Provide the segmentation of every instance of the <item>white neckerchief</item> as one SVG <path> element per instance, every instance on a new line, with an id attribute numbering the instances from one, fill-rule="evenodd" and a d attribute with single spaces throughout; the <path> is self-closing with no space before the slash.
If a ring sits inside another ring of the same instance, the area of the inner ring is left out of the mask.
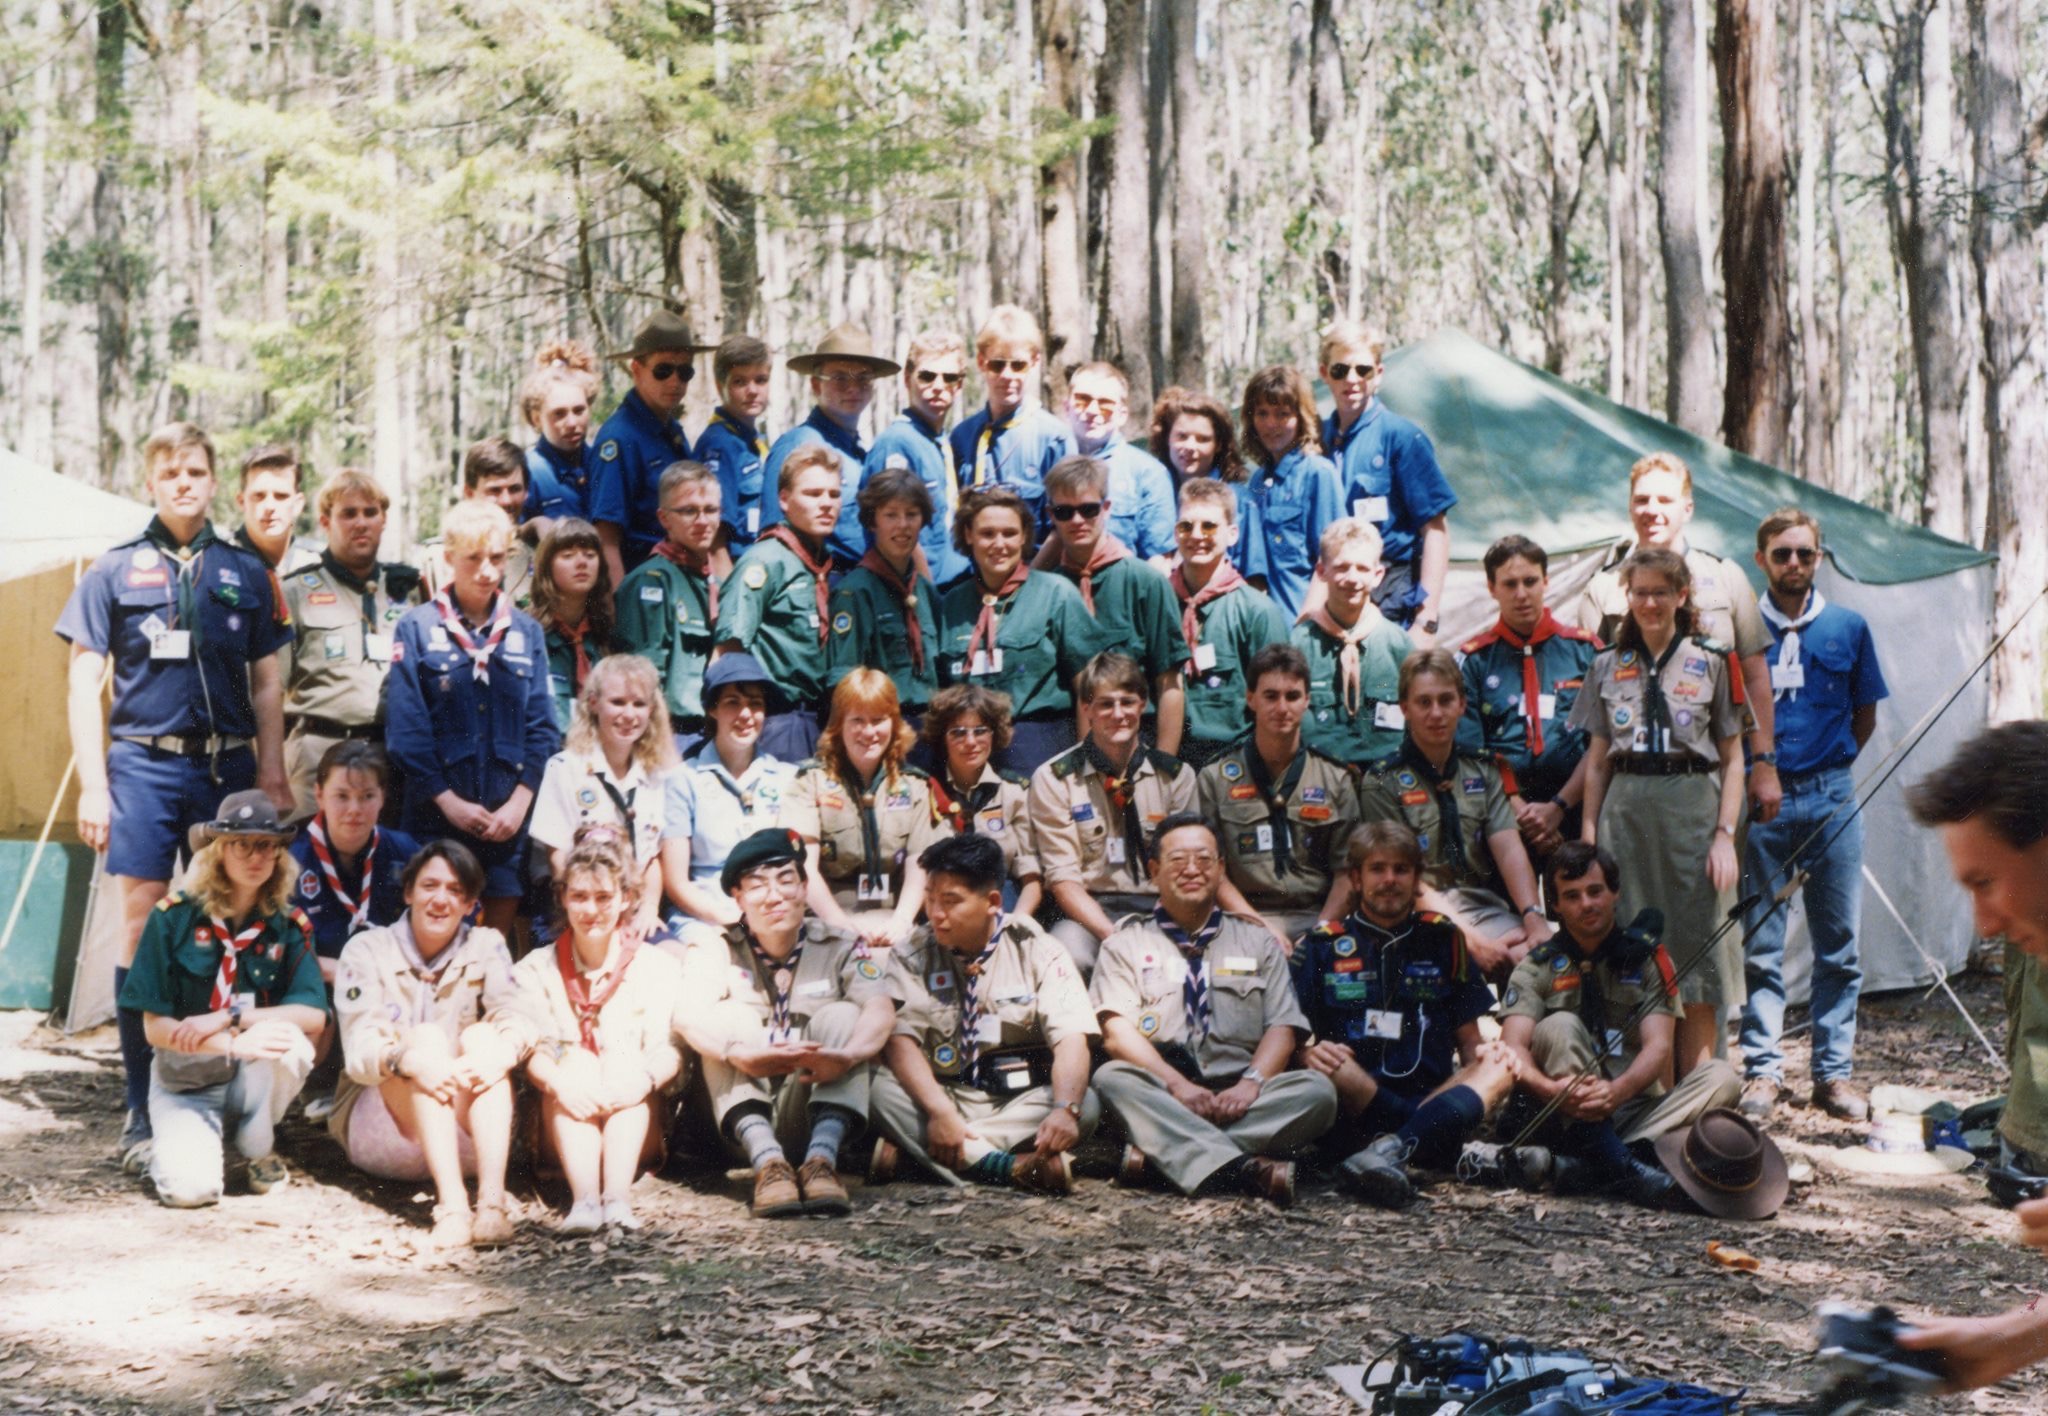
<path id="1" fill-rule="evenodd" d="M 1782 633 L 1776 665 L 1782 668 L 1795 666 L 1799 663 L 1801 647 L 1801 631 L 1813 623 L 1826 607 L 1826 600 L 1815 585 L 1810 591 L 1806 606 L 1797 618 L 1785 616 L 1767 595 L 1760 601 L 1759 608 L 1764 619 Z M 1789 698 L 1796 701 L 1799 689 L 1776 687 L 1773 691 L 1774 701 Z"/>

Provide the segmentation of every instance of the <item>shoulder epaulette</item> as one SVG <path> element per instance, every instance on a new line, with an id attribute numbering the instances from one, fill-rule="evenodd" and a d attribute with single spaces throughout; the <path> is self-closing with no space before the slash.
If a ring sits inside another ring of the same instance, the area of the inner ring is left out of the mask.
<path id="1" fill-rule="evenodd" d="M 191 897 L 185 892 L 181 890 L 168 893 L 157 902 L 156 909 L 160 911 L 167 911 L 181 904 L 188 903 Z"/>
<path id="2" fill-rule="evenodd" d="M 1002 767 L 997 767 L 998 776 L 1005 782 L 1013 785 L 1029 787 L 1029 779 L 1027 775 Z"/>
<path id="3" fill-rule="evenodd" d="M 795 765 L 794 771 L 799 774 L 807 770 L 818 769 L 822 770 L 824 766 L 822 760 L 815 757 L 808 757 Z"/>
<path id="4" fill-rule="evenodd" d="M 1519 793 L 1519 783 L 1512 766 L 1507 757 L 1499 753 L 1491 753 L 1489 756 L 1502 781 L 1504 791 L 1511 796 Z"/>
<path id="5" fill-rule="evenodd" d="M 1499 641 L 1498 625 L 1465 642 L 1460 646 L 1460 652 L 1468 655 Z"/>
<path id="6" fill-rule="evenodd" d="M 1397 768 L 1401 759 L 1398 751 L 1374 760 L 1364 765 L 1364 770 L 1374 775 L 1379 775 Z"/>
<path id="7" fill-rule="evenodd" d="M 1149 746 L 1144 749 L 1146 756 L 1154 770 L 1165 776 L 1171 777 L 1181 770 L 1192 770 L 1183 760 L 1154 747 Z"/>
<path id="8" fill-rule="evenodd" d="M 294 906 L 288 909 L 288 918 L 305 936 L 311 937 L 314 931 L 310 920 L 301 908 Z"/>
<path id="9" fill-rule="evenodd" d="M 918 780 L 930 781 L 930 774 L 924 769 L 907 761 L 898 765 L 897 771 L 903 776 Z"/>
<path id="10" fill-rule="evenodd" d="M 388 594 L 395 598 L 403 598 L 409 596 L 422 585 L 423 573 L 420 569 L 406 564 L 388 564 L 382 567 L 384 582 Z"/>
<path id="11" fill-rule="evenodd" d="M 1695 642 L 1708 656 L 1725 658 L 1733 652 L 1731 648 L 1705 636 L 1694 636 Z"/>
<path id="12" fill-rule="evenodd" d="M 1574 625 L 1559 622 L 1556 633 L 1557 637 L 1588 643 L 1598 648 L 1605 647 L 1597 634 Z"/>
<path id="13" fill-rule="evenodd" d="M 1353 770 L 1350 764 L 1304 742 L 1303 751 L 1310 758 L 1322 760 L 1348 772 Z"/>
<path id="14" fill-rule="evenodd" d="M 1434 911 L 1420 910 L 1416 916 L 1419 922 L 1436 926 L 1447 926 L 1456 927 L 1455 922 L 1445 915 Z"/>
<path id="15" fill-rule="evenodd" d="M 1082 745 L 1077 744 L 1052 758 L 1047 764 L 1055 777 L 1063 780 L 1071 777 L 1078 772 L 1086 760 Z"/>

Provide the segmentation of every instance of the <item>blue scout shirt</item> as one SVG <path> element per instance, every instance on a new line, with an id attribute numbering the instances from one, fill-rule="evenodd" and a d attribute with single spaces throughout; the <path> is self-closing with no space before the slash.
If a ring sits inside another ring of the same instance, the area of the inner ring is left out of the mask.
<path id="1" fill-rule="evenodd" d="M 572 517 L 590 519 L 591 449 L 586 446 L 567 451 L 558 448 L 542 436 L 526 452 L 526 464 L 528 481 L 526 501 L 522 509 L 522 519 Z"/>
<path id="2" fill-rule="evenodd" d="M 1142 559 L 1173 554 L 1177 548 L 1174 531 L 1177 514 L 1177 499 L 1172 477 L 1164 465 L 1146 451 L 1126 441 L 1120 434 L 1113 434 L 1092 456 L 1108 464 L 1109 527 L 1113 534 Z"/>
<path id="3" fill-rule="evenodd" d="M 488 685 L 477 683 L 470 658 L 449 636 L 436 603 L 414 607 L 398 624 L 386 694 L 386 746 L 403 771 L 408 826 L 441 820 L 433 799 L 448 789 L 463 799 L 495 810 L 522 784 L 537 790 L 549 759 L 560 747 L 561 736 L 554 720 L 544 634 L 536 619 L 515 609 L 508 630 L 489 659 Z"/>
<path id="4" fill-rule="evenodd" d="M 1469 966 L 1460 931 L 1441 915 L 1418 911 L 1394 931 L 1383 930 L 1355 912 L 1342 921 L 1317 924 L 1297 945 L 1296 992 L 1317 1039 L 1344 1043 L 1375 1081 L 1406 1099 L 1419 1100 L 1448 1080 L 1457 1070 L 1456 1029 L 1490 1012 L 1493 996 Z M 1387 1036 L 1398 1019 L 1398 1036 Z"/>
<path id="5" fill-rule="evenodd" d="M 309 831 L 304 826 L 288 848 L 299 869 L 290 900 L 310 923 L 315 949 L 321 958 L 338 958 L 349 939 L 358 931 L 352 924 L 352 912 L 334 892 L 319 863 Z M 402 878 L 406 865 L 421 847 L 414 837 L 399 831 L 377 826 L 366 853 L 371 855 L 370 903 L 365 928 L 393 925 L 406 908 Z M 336 854 L 334 858 L 335 871 L 344 889 L 360 900 L 361 862 L 352 868 Z"/>
<path id="6" fill-rule="evenodd" d="M 722 407 L 715 409 L 712 420 L 699 434 L 694 456 L 717 476 L 722 493 L 722 519 L 735 554 L 755 539 L 759 532 L 763 485 L 763 469 L 769 454 L 769 441 L 757 426 L 752 428 Z M 775 500 L 771 489 L 769 501 Z"/>
<path id="7" fill-rule="evenodd" d="M 1002 484 L 1016 492 L 1034 512 L 1039 540 L 1047 534 L 1049 518 L 1045 510 L 1044 476 L 1055 464 L 1074 450 L 1067 423 L 1037 404 L 1023 404 L 999 424 L 993 424 L 986 406 L 955 426 L 950 439 L 962 491 L 982 485 Z"/>
<path id="8" fill-rule="evenodd" d="M 958 504 L 960 483 L 951 443 L 915 413 L 905 411 L 877 439 L 867 454 L 862 479 L 862 488 L 882 470 L 910 470 L 924 480 L 935 510 L 920 539 L 934 586 L 942 589 L 972 570 L 972 562 L 954 547 L 952 537 L 954 514 Z"/>
<path id="9" fill-rule="evenodd" d="M 1339 431 L 1335 413 L 1324 421 L 1322 442 L 1339 466 L 1345 512 L 1373 522 L 1382 535 L 1384 563 L 1390 567 L 1416 561 L 1423 525 L 1454 507 L 1457 500 L 1440 468 L 1430 438 L 1414 423 L 1390 411 L 1375 396 L 1348 430 Z"/>
<path id="10" fill-rule="evenodd" d="M 1786 631 L 1766 616 L 1772 644 L 1766 656 L 1773 680 L 1775 742 L 1780 776 L 1794 776 L 1853 764 L 1859 750 L 1851 727 L 1854 712 L 1889 696 L 1867 622 L 1857 612 L 1826 603 L 1814 620 L 1800 631 L 1797 659 L 1802 672 L 1787 676 L 1778 666 Z M 1789 676 L 1802 680 L 1797 688 L 1783 684 Z"/>
<path id="11" fill-rule="evenodd" d="M 867 548 L 867 533 L 860 523 L 857 502 L 867 452 L 857 433 L 841 424 L 822 409 L 815 406 L 804 422 L 776 439 L 762 472 L 758 527 L 763 531 L 784 519 L 777 490 L 782 466 L 799 448 L 822 441 L 840 454 L 842 497 L 839 519 L 827 542 L 827 549 L 837 563 L 848 566 L 858 561 Z"/>
<path id="12" fill-rule="evenodd" d="M 1543 743 L 1541 756 L 1531 753 L 1524 704 L 1524 650 L 1503 640 L 1500 623 L 1460 648 L 1467 707 L 1456 737 L 1460 751 L 1504 757 L 1528 802 L 1549 802 L 1563 789 L 1585 752 L 1588 733 L 1571 728 L 1568 721 L 1587 671 L 1602 646 L 1593 634 L 1555 622 L 1554 633 L 1528 647 L 1536 668 Z"/>
<path id="13" fill-rule="evenodd" d="M 665 776 L 663 839 L 687 839 L 690 844 L 690 877 L 693 882 L 715 886 L 731 850 L 752 833 L 778 825 L 784 800 L 794 791 L 796 767 L 758 752 L 737 780 L 725 769 L 714 742 L 707 740 L 695 754 Z"/>
<path id="14" fill-rule="evenodd" d="M 628 393 L 599 430 L 588 499 L 591 519 L 620 526 L 624 565 L 629 570 L 643 561 L 665 534 L 658 518 L 660 476 L 675 461 L 691 458 L 690 443 L 679 421 L 659 419 L 634 389 Z"/>
<path id="15" fill-rule="evenodd" d="M 1267 593 L 1290 623 L 1299 615 L 1319 558 L 1321 537 L 1326 528 L 1344 515 L 1336 468 L 1322 456 L 1296 448 L 1271 467 L 1253 469 L 1248 486 L 1250 499 L 1258 506 Z"/>
<path id="16" fill-rule="evenodd" d="M 114 669 L 111 733 L 116 737 L 182 735 L 254 738 L 256 728 L 248 666 L 273 654 L 294 638 L 288 611 L 270 567 L 257 555 L 217 538 L 209 522 L 192 540 L 185 563 L 172 554 L 175 543 L 158 519 L 142 535 L 116 546 L 97 559 L 74 590 L 55 628 L 59 638 L 110 658 Z M 180 633 L 190 635 L 180 657 L 151 658 L 153 644 L 172 646 Z"/>

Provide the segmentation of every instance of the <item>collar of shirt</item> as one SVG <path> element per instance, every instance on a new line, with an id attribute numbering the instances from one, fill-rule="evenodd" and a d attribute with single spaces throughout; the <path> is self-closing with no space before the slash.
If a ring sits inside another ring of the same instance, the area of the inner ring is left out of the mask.
<path id="1" fill-rule="evenodd" d="M 620 406 L 629 421 L 642 431 L 665 440 L 670 440 L 682 435 L 681 423 L 677 419 L 661 420 L 635 389 L 628 391 Z"/>
<path id="2" fill-rule="evenodd" d="M 636 757 L 630 761 L 628 771 L 622 776 L 615 776 L 600 752 L 584 759 L 584 770 L 594 778 L 610 781 L 614 786 L 624 790 L 635 790 L 649 781 L 649 774 L 644 764 Z"/>
<path id="3" fill-rule="evenodd" d="M 742 789 L 777 768 L 777 760 L 764 753 L 757 751 L 744 771 L 736 779 L 727 769 L 718 753 L 714 739 L 706 741 L 689 761 L 688 766 L 711 773 L 738 789 Z"/>
<path id="4" fill-rule="evenodd" d="M 803 424 L 817 431 L 826 442 L 838 451 L 858 458 L 864 455 L 857 428 L 851 429 L 839 421 L 820 406 L 814 406 Z"/>
<path id="5" fill-rule="evenodd" d="M 922 413 L 912 409 L 907 409 L 899 415 L 898 422 L 914 429 L 936 445 L 942 443 L 945 437 L 944 430 L 927 422 Z"/>
<path id="6" fill-rule="evenodd" d="M 557 447 L 543 435 L 537 440 L 535 447 L 548 465 L 567 481 L 580 482 L 584 472 L 585 447 L 580 446 L 572 451 L 566 451 Z"/>

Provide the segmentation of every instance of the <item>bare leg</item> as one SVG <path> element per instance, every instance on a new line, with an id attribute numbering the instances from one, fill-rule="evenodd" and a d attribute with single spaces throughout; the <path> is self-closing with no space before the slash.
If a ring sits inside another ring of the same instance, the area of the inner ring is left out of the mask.
<path id="1" fill-rule="evenodd" d="M 437 1207 L 468 1206 L 468 1196 L 461 1169 L 458 1142 L 458 1117 L 454 1108 L 419 1089 L 414 1082 L 393 1077 L 380 1085 L 379 1094 L 403 1135 L 421 1146 L 437 1194 Z M 408 1038 L 407 1050 L 423 1056 L 448 1053 L 446 1037 L 436 1028 L 424 1026 L 415 1029 Z"/>
<path id="2" fill-rule="evenodd" d="M 149 914 L 169 891 L 169 881 L 140 879 L 135 877 L 117 876 L 111 878 L 119 890 L 122 926 L 121 968 L 131 967 Z"/>
<path id="3" fill-rule="evenodd" d="M 1676 1080 L 1681 1078 L 1714 1055 L 1716 1037 L 1721 1024 L 1721 1008 L 1719 1004 L 1687 1003 L 1676 1030 L 1673 1061 Z"/>
<path id="4" fill-rule="evenodd" d="M 554 1142 L 558 1159 L 571 1192 L 572 1205 L 595 1204 L 599 1199 L 602 1155 L 602 1117 L 579 1122 L 563 1113 L 550 1096 L 543 1095 L 544 1121 Z M 580 1049 L 575 1049 L 564 1055 L 560 1067 L 561 1072 L 583 1071 L 587 1074 L 580 1079 L 595 1087 L 598 1082 L 596 1059 Z"/>
<path id="5" fill-rule="evenodd" d="M 611 1113 L 603 1122 L 603 1175 L 602 1198 L 607 1202 L 626 1200 L 637 1175 L 640 1161 L 648 1141 L 653 1109 L 647 1100 Z M 645 1083 L 637 1062 L 617 1057 L 605 1059 L 603 1069 L 608 1087 L 620 1089 L 636 1075 Z"/>
<path id="6" fill-rule="evenodd" d="M 481 1091 L 458 1098 L 458 1121 L 470 1132 L 475 1150 L 478 1207 L 503 1207 L 514 1110 L 514 1092 L 509 1077 Z M 495 1047 L 497 1034 L 489 1024 L 478 1023 L 465 1030 L 461 1040 L 464 1056 L 477 1046 Z"/>

